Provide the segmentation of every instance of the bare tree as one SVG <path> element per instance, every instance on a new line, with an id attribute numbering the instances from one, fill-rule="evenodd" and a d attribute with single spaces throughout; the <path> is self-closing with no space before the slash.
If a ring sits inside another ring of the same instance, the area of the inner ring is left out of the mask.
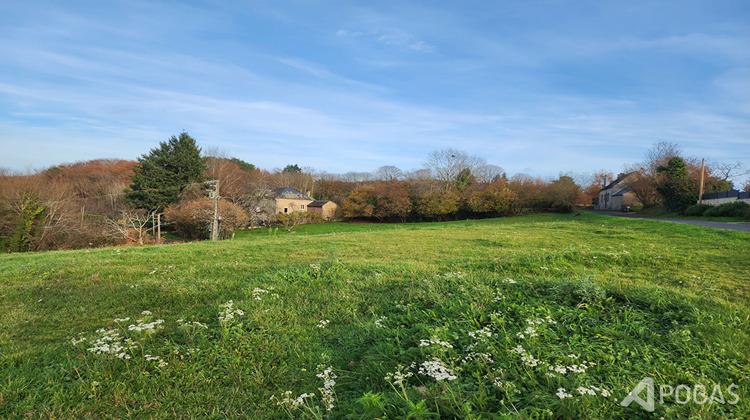
<path id="1" fill-rule="evenodd" d="M 390 165 L 385 165 L 387 166 L 382 166 L 375 171 L 374 172 L 374 178 L 377 180 L 388 182 L 392 180 L 398 180 L 404 178 L 404 173 L 398 168 L 394 166 Z"/>
<path id="2" fill-rule="evenodd" d="M 234 162 L 232 162 L 229 156 L 225 151 L 213 147 L 205 150 L 203 154 L 206 161 L 206 177 L 211 180 L 220 180 L 220 193 L 221 197 L 235 203 L 237 203 L 246 192 L 247 188 L 247 179 L 248 171 L 244 171 Z"/>
<path id="3" fill-rule="evenodd" d="M 449 189 L 456 180 L 461 171 L 468 168 L 472 174 L 480 167 L 487 164 L 484 159 L 475 155 L 470 155 L 466 152 L 450 148 L 446 148 L 429 152 L 425 166 L 432 171 L 433 176 L 444 184 L 445 190 Z"/>
<path id="4" fill-rule="evenodd" d="M 480 165 L 471 172 L 475 176 L 477 183 L 490 183 L 502 177 L 505 173 L 504 169 L 499 166 L 491 164 L 483 164 L 485 165 Z"/>
<path id="5" fill-rule="evenodd" d="M 707 165 L 712 168 L 712 174 L 719 179 L 725 181 L 735 181 L 746 175 L 750 174 L 750 169 L 747 170 L 743 168 L 743 163 L 738 161 L 734 163 L 711 162 Z"/>
<path id="6" fill-rule="evenodd" d="M 119 220 L 115 220 L 110 218 L 107 219 L 108 235 L 113 238 L 118 239 L 124 239 L 135 242 L 139 245 L 143 245 L 146 236 L 151 228 L 147 227 L 152 220 L 152 215 L 145 212 L 134 210 L 123 210 Z"/>
<path id="7" fill-rule="evenodd" d="M 359 184 L 369 182 L 373 180 L 373 174 L 369 172 L 348 172 L 342 175 L 342 181 L 349 182 Z"/>
<path id="8" fill-rule="evenodd" d="M 257 189 L 243 196 L 241 203 L 242 207 L 247 211 L 249 218 L 249 223 L 251 228 L 255 226 L 267 225 L 275 220 L 276 214 L 276 204 L 271 194 L 270 190 L 264 189 Z"/>

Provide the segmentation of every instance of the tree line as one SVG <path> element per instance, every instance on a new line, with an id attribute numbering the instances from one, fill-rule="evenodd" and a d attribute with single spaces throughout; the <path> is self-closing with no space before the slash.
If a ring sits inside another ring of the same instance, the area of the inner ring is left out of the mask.
<path id="1" fill-rule="evenodd" d="M 156 220 L 185 239 L 207 239 L 215 204 L 219 206 L 222 238 L 231 238 L 236 229 L 273 223 L 276 219 L 275 206 L 269 192 L 273 187 L 288 186 L 319 200 L 330 200 L 339 204 L 342 218 L 380 221 L 435 221 L 515 215 L 526 212 L 549 211 L 567 212 L 593 203 L 600 189 L 615 178 L 612 173 L 602 170 L 587 174 L 568 173 L 551 180 L 519 174 L 509 177 L 501 167 L 487 163 L 483 158 L 450 148 L 432 151 L 428 154 L 423 168 L 407 171 L 388 165 L 371 172 L 332 174 L 293 164 L 269 172 L 214 149 L 202 150 L 186 132 L 169 139 L 134 161 L 102 159 L 55 166 L 29 174 L 16 174 L 0 169 L 0 252 L 14 252 L 92 247 L 117 244 L 142 244 L 152 241 Z M 627 170 L 634 173 L 631 189 L 645 206 L 665 205 L 672 209 L 683 210 L 697 199 L 697 182 L 700 172 L 698 158 L 684 156 L 675 143 L 659 143 L 649 150 L 644 161 L 628 166 Z M 707 170 L 706 192 L 724 191 L 734 187 L 729 180 L 741 170 L 740 165 L 710 164 Z M 208 180 L 219 181 L 219 203 L 209 197 Z"/>

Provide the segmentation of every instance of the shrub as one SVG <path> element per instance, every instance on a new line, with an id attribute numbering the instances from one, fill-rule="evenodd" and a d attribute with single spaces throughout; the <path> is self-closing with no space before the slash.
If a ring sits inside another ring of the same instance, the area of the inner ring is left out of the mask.
<path id="1" fill-rule="evenodd" d="M 717 206 L 711 208 L 707 210 L 704 214 L 704 216 L 715 217 L 750 217 L 750 205 L 741 201 L 737 201 L 732 203 L 727 203 Z"/>
<path id="2" fill-rule="evenodd" d="M 684 215 L 689 216 L 703 216 L 706 211 L 712 208 L 713 208 L 713 206 L 706 204 L 697 204 L 691 206 L 684 210 Z"/>
<path id="3" fill-rule="evenodd" d="M 322 223 L 322 216 L 318 213 L 303 211 L 294 211 L 290 213 L 278 213 L 276 218 L 278 222 L 284 225 L 290 231 L 295 226 L 302 224 Z"/>
<path id="4" fill-rule="evenodd" d="M 208 239 L 213 218 L 215 201 L 206 197 L 197 199 L 182 201 L 167 207 L 164 212 L 165 219 L 170 222 L 180 236 L 185 239 Z M 232 238 L 236 229 L 246 227 L 249 221 L 249 217 L 242 207 L 233 203 L 223 200 L 219 200 L 219 213 L 221 217 L 220 238 L 225 239 Z"/>

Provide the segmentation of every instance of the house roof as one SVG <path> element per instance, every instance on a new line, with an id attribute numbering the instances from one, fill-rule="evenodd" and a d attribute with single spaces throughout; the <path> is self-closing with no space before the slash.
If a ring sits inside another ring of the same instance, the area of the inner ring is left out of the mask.
<path id="1" fill-rule="evenodd" d="M 620 174 L 616 179 L 606 186 L 600 190 L 599 189 L 600 192 L 605 190 L 614 188 L 615 187 L 620 183 L 630 176 L 630 175 L 634 173 L 635 172 L 631 172 L 624 174 Z"/>
<path id="2" fill-rule="evenodd" d="M 330 200 L 317 200 L 308 204 L 307 207 L 323 207 L 325 204 L 330 202 Z"/>
<path id="3" fill-rule="evenodd" d="M 274 198 L 295 199 L 304 200 L 308 200 L 312 201 L 312 198 L 296 190 L 289 187 L 276 187 L 272 191 Z"/>
<path id="4" fill-rule="evenodd" d="M 629 187 L 626 187 L 617 192 L 618 193 L 613 194 L 613 196 L 623 196 L 631 191 Z"/>

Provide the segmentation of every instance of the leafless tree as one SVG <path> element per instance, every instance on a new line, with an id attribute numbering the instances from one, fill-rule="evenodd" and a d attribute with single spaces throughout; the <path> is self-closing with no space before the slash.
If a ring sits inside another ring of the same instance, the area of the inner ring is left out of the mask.
<path id="1" fill-rule="evenodd" d="M 750 169 L 745 169 L 742 162 L 736 161 L 738 162 L 732 163 L 712 162 L 708 164 L 712 170 L 712 174 L 719 179 L 726 181 L 735 181 L 746 175 L 750 174 Z"/>
<path id="2" fill-rule="evenodd" d="M 249 217 L 249 223 L 251 228 L 255 226 L 266 225 L 274 221 L 276 216 L 276 204 L 269 190 L 263 189 L 257 189 L 245 195 L 244 195 L 240 203 L 247 212 Z"/>
<path id="3" fill-rule="evenodd" d="M 119 221 L 109 218 L 107 219 L 108 235 L 116 239 L 125 239 L 135 242 L 139 245 L 144 245 L 144 239 L 152 228 L 146 227 L 151 223 L 153 219 L 152 215 L 145 212 L 134 210 L 122 210 Z"/>
<path id="4" fill-rule="evenodd" d="M 475 176 L 477 183 L 490 183 L 498 179 L 503 176 L 505 172 L 503 168 L 499 166 L 491 164 L 483 164 L 472 170 L 472 174 Z"/>
<path id="5" fill-rule="evenodd" d="M 387 166 L 382 166 L 375 171 L 374 172 L 374 178 L 377 180 L 388 182 L 392 180 L 396 180 L 404 178 L 404 173 L 398 168 L 394 166 L 390 165 L 385 165 Z"/>
<path id="6" fill-rule="evenodd" d="M 447 191 L 455 182 L 460 172 L 468 168 L 472 174 L 480 167 L 486 165 L 485 160 L 478 156 L 469 154 L 463 151 L 450 148 L 445 148 L 430 152 L 425 163 L 425 167 L 431 170 L 434 177 L 443 183 Z"/>

